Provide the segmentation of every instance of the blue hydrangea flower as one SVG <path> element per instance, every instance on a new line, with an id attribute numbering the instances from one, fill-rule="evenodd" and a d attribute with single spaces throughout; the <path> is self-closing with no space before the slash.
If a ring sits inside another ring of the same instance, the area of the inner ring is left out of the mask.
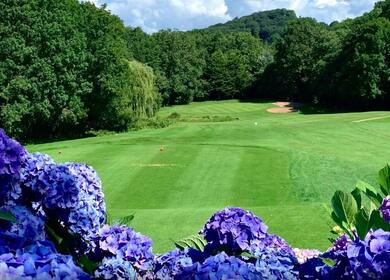
<path id="1" fill-rule="evenodd" d="M 192 258 L 187 254 L 188 250 L 183 251 L 176 249 L 165 254 L 156 256 L 153 263 L 153 270 L 154 276 L 153 278 L 162 280 L 181 279 L 186 278 L 185 275 L 191 275 L 196 267 L 194 263 Z"/>
<path id="2" fill-rule="evenodd" d="M 17 222 L 13 223 L 1 220 L 0 221 L 0 244 L 16 249 L 22 247 L 32 244 L 37 241 L 42 241 L 46 239 L 45 228 L 44 221 L 40 218 L 32 213 L 30 210 L 25 207 L 21 206 L 7 206 L 0 209 L 4 211 L 9 212 L 16 218 Z"/>
<path id="3" fill-rule="evenodd" d="M 14 140 L 10 138 L 5 134 L 4 130 L 0 129 L 0 206 L 7 204 L 12 204 L 20 198 L 21 194 L 21 189 L 18 183 L 19 177 L 19 173 L 21 166 L 21 160 L 23 156 L 27 153 L 25 149 L 19 143 Z"/>
<path id="4" fill-rule="evenodd" d="M 23 162 L 22 173 L 22 181 L 23 191 L 32 202 L 32 208 L 43 211 L 44 215 L 48 215 L 50 218 L 58 220 L 72 232 L 77 234 L 89 241 L 95 237 L 100 227 L 104 224 L 105 220 L 106 211 L 102 189 L 101 182 L 95 171 L 90 167 L 84 164 L 77 163 L 55 164 L 50 157 L 42 154 L 33 154 L 25 157 Z"/>
<path id="5" fill-rule="evenodd" d="M 260 272 L 256 270 L 256 268 L 253 264 L 244 262 L 238 258 L 231 256 L 229 256 L 223 252 L 208 258 L 201 264 L 198 264 L 194 273 L 194 277 L 187 279 L 205 280 L 214 279 L 216 280 L 229 279 L 256 280 L 263 279 Z"/>
<path id="6" fill-rule="evenodd" d="M 152 247 L 152 243 L 151 239 L 136 232 L 129 227 L 116 225 L 112 226 L 104 225 L 100 231 L 96 240 L 98 248 L 96 248 L 96 254 L 105 257 L 111 257 L 116 256 L 130 262 L 139 273 L 143 273 L 151 269 L 153 258 Z"/>
<path id="7" fill-rule="evenodd" d="M 218 248 L 222 247 L 226 250 L 237 251 L 244 251 L 250 249 L 251 243 L 258 241 L 267 236 L 266 235 L 268 228 L 262 221 L 251 212 L 238 208 L 227 208 L 215 213 L 207 222 L 201 232 L 211 247 Z"/>
<path id="8" fill-rule="evenodd" d="M 286 252 L 292 256 L 295 256 L 294 250 L 292 248 L 284 239 L 276 235 L 269 235 L 267 234 L 264 238 L 257 240 L 253 241 L 250 248 L 249 247 L 249 252 L 253 254 L 257 251 L 261 250 L 265 248 L 271 248 L 276 250 L 277 251 L 282 251 Z"/>
<path id="9" fill-rule="evenodd" d="M 384 220 L 390 223 L 390 196 L 388 196 L 383 200 L 382 205 L 381 205 L 379 210 L 380 210 L 383 216 Z"/>
<path id="10" fill-rule="evenodd" d="M 261 274 L 261 279 L 290 280 L 294 279 L 298 279 L 298 272 L 294 270 L 298 262 L 294 255 L 288 250 L 278 248 L 266 247 L 262 249 L 254 251 L 254 255 L 258 258 L 255 266 L 257 271 Z"/>
<path id="11" fill-rule="evenodd" d="M 23 188 L 31 202 L 35 200 L 42 201 L 42 194 L 37 195 L 39 192 L 38 187 L 39 177 L 43 171 L 44 172 L 46 167 L 50 165 L 54 165 L 55 163 L 52 158 L 48 155 L 39 153 L 35 153 L 31 154 L 26 154 L 22 159 L 20 174 L 20 180 Z"/>
<path id="12" fill-rule="evenodd" d="M 65 165 L 69 168 L 71 173 L 76 179 L 77 187 L 82 190 L 81 195 L 81 199 L 78 201 L 88 202 L 77 206 L 78 209 L 86 207 L 86 203 L 92 209 L 96 209 L 96 213 L 99 225 L 103 225 L 105 221 L 106 212 L 106 208 L 103 194 L 101 181 L 97 174 L 95 170 L 89 166 L 85 164 L 79 163 L 69 163 Z"/>
<path id="13" fill-rule="evenodd" d="M 66 256 L 56 253 L 53 245 L 48 242 L 37 242 L 37 244 L 19 250 L 15 253 L 7 253 L 0 255 L 0 279 L 78 279 L 85 280 L 91 278 L 83 270 L 75 265 L 71 256 Z"/>
<path id="14" fill-rule="evenodd" d="M 112 257 L 110 258 L 104 258 L 101 265 L 96 269 L 94 276 L 99 279 L 119 280 L 123 279 L 132 280 L 136 280 L 137 278 L 136 272 L 132 266 L 130 262 L 124 260 L 124 259 L 117 257 Z"/>

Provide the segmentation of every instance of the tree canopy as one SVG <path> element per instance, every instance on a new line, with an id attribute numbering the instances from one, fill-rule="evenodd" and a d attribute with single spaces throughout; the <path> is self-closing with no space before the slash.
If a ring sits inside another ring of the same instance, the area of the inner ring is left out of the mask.
<path id="1" fill-rule="evenodd" d="M 126 130 L 139 120 L 154 117 L 160 105 L 185 104 L 195 101 L 261 97 L 293 100 L 347 110 L 390 108 L 390 0 L 378 2 L 373 10 L 360 17 L 330 24 L 320 23 L 310 18 L 297 18 L 294 12 L 283 9 L 257 13 L 204 29 L 185 32 L 168 30 L 147 34 L 139 28 L 125 27 L 122 21 L 108 11 L 105 6 L 98 8 L 93 4 L 70 0 L 7 0 L 0 3 L 0 125 L 11 135 L 21 140 L 43 138 L 80 136 L 91 130 Z"/>

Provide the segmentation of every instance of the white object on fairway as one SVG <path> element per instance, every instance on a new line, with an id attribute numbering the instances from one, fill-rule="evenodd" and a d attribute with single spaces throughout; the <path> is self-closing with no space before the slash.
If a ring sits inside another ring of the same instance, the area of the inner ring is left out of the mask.
<path id="1" fill-rule="evenodd" d="M 253 124 L 256 126 L 258 126 L 258 123 L 256 122 Z"/>

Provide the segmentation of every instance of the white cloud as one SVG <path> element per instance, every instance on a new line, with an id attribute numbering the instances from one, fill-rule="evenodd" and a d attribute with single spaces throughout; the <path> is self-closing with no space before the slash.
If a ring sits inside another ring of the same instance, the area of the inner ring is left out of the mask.
<path id="1" fill-rule="evenodd" d="M 378 0 L 225 0 L 229 8 L 229 14 L 234 17 L 252 13 L 258 11 L 280 8 L 285 8 L 294 10 L 298 16 L 316 18 L 317 20 L 329 23 L 336 20 L 342 20 L 348 18 L 357 16 L 372 9 L 374 5 Z"/>
<path id="2" fill-rule="evenodd" d="M 205 27 L 220 22 L 229 20 L 228 8 L 224 0 L 112 0 L 108 1 L 98 0 L 94 0 L 95 4 L 101 5 L 105 2 L 108 4 L 108 9 L 122 18 L 126 25 L 133 26 L 139 26 L 148 32 L 153 32 L 162 29 L 172 29 L 187 30 L 199 27 Z"/>
<path id="3" fill-rule="evenodd" d="M 371 10 L 377 0 L 88 0 L 98 5 L 107 3 L 108 9 L 122 18 L 126 25 L 133 26 L 139 26 L 148 32 L 152 32 L 162 29 L 169 29 L 189 30 L 195 28 L 201 28 L 237 17 L 250 14 L 255 12 L 279 8 L 294 9 L 298 16 L 313 17 L 320 21 L 330 22 L 351 17 L 355 17 L 367 11 Z"/>

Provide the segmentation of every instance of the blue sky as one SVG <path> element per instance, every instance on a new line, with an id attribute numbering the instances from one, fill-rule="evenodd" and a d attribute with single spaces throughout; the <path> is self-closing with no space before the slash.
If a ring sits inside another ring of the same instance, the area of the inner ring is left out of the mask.
<path id="1" fill-rule="evenodd" d="M 119 16 L 127 26 L 141 27 L 147 32 L 153 32 L 163 29 L 171 28 L 169 29 L 187 30 L 206 27 L 210 25 L 230 20 L 234 18 L 260 11 L 278 8 L 286 8 L 294 10 L 298 16 L 313 17 L 320 21 L 330 22 L 358 16 L 372 9 L 374 5 L 379 0 L 83 0 L 93 2 L 99 6 L 104 3 L 108 4 L 108 9 L 113 13 Z"/>

